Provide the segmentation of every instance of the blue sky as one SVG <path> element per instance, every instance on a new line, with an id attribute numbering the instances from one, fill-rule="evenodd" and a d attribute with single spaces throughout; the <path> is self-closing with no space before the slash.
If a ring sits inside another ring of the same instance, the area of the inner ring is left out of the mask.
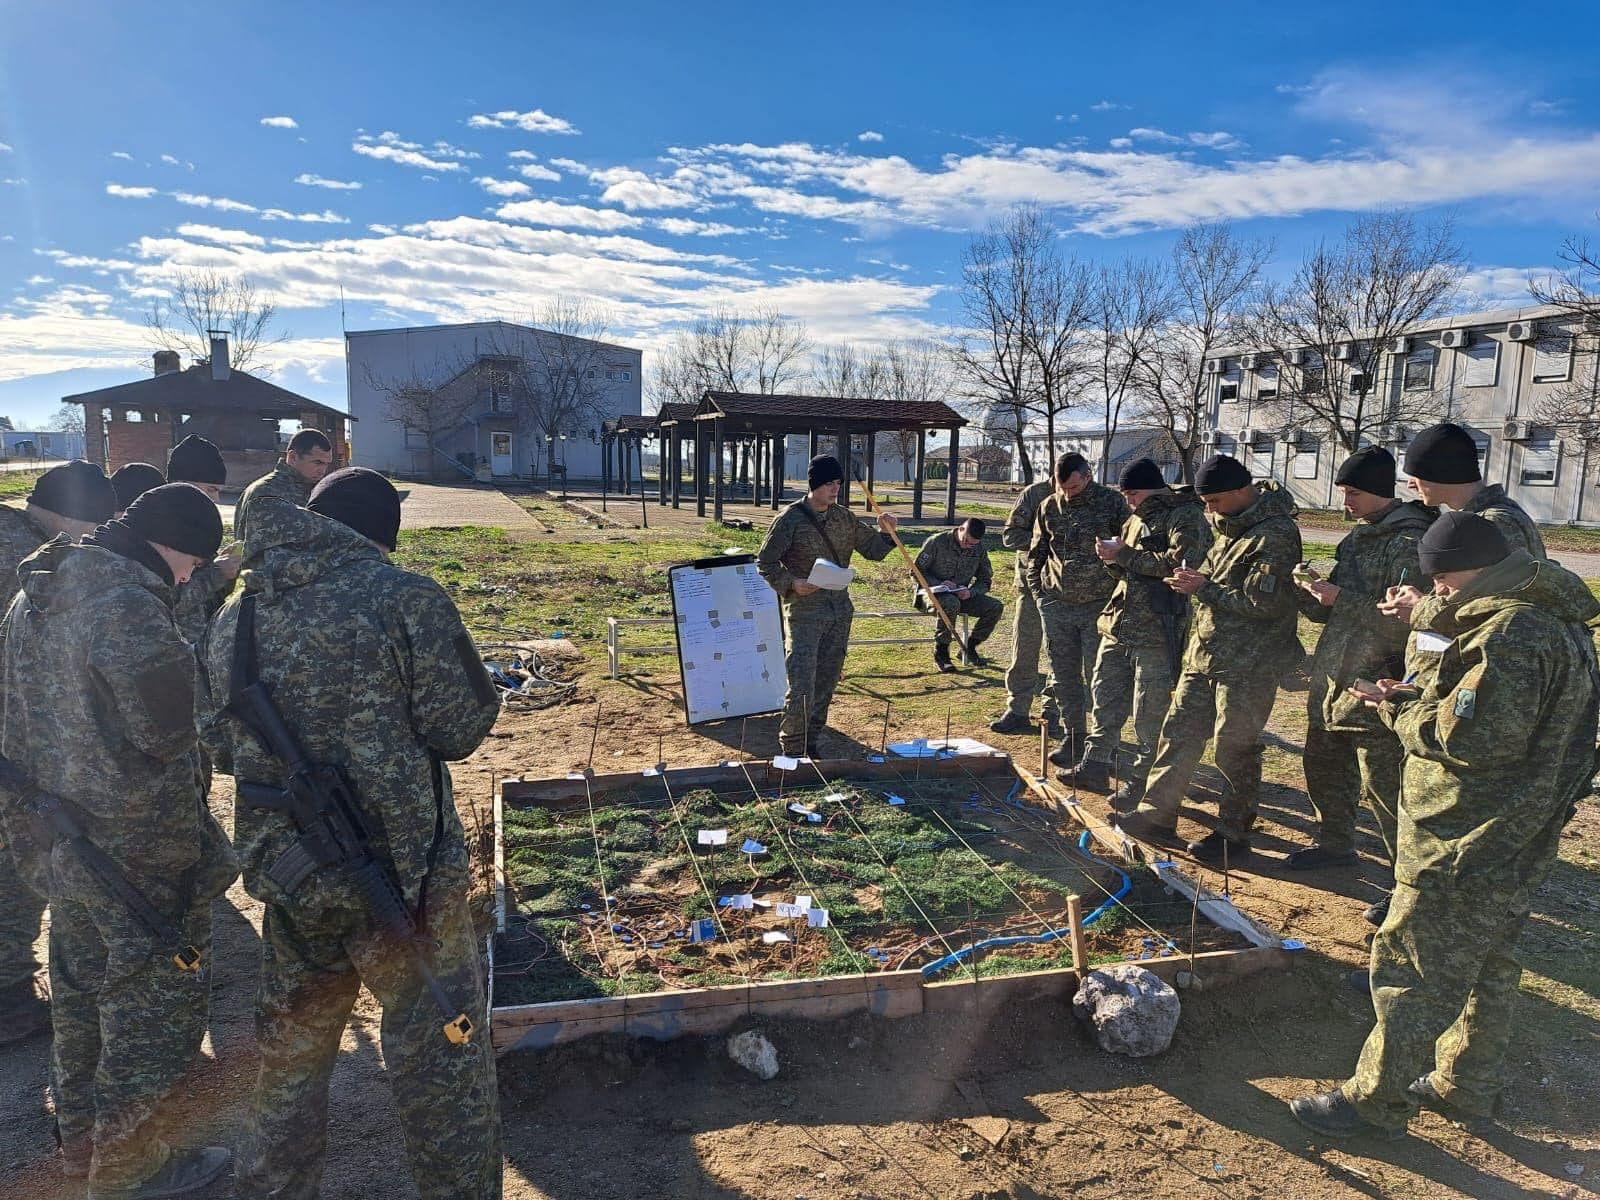
<path id="1" fill-rule="evenodd" d="M 1287 5 L 1196 4 L 431 5 L 0 3 L 0 410 L 22 420 L 53 411 L 61 394 L 128 378 L 149 368 L 142 314 L 173 271 L 189 265 L 244 271 L 276 296 L 288 340 L 275 350 L 274 379 L 342 407 L 341 285 L 348 328 L 529 316 L 554 295 L 590 297 L 608 308 L 613 338 L 649 347 L 709 309 L 771 306 L 804 320 L 819 342 L 940 333 L 955 320 L 960 253 L 973 231 L 1020 199 L 1045 204 L 1084 257 L 1161 254 L 1184 223 L 1223 217 L 1278 244 L 1277 270 L 1364 208 L 1396 205 L 1454 219 L 1474 269 L 1468 284 L 1483 305 L 1517 300 L 1529 273 L 1549 270 L 1563 237 L 1600 231 L 1600 82 L 1587 38 L 1504 3 Z"/>

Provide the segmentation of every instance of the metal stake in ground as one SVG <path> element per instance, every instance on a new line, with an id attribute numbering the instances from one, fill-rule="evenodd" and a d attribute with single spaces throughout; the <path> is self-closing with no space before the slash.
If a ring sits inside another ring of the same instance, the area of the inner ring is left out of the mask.
<path id="1" fill-rule="evenodd" d="M 593 769 L 593 760 L 596 749 L 600 725 L 601 703 L 597 698 L 591 744 L 585 770 L 592 773 Z"/>

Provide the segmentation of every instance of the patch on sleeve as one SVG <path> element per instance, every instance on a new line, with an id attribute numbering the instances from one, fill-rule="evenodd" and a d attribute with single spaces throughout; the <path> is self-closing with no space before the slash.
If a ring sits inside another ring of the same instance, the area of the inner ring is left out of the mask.
<path id="1" fill-rule="evenodd" d="M 454 638 L 454 647 L 469 680 L 475 700 L 486 706 L 498 703 L 498 694 L 471 638 L 463 632 Z"/>
<path id="2" fill-rule="evenodd" d="M 1277 586 L 1277 580 L 1275 576 L 1269 573 L 1264 572 L 1260 575 L 1259 582 L 1259 589 L 1264 594 L 1271 594 L 1275 593 Z"/>
<path id="3" fill-rule="evenodd" d="M 1475 712 L 1475 703 L 1476 695 L 1475 690 L 1467 688 L 1461 688 L 1456 691 L 1453 711 L 1457 718 L 1468 720 L 1473 719 Z"/>
<path id="4" fill-rule="evenodd" d="M 138 700 L 152 726 L 165 735 L 194 729 L 194 699 L 195 679 L 193 661 L 182 658 L 173 658 L 149 666 L 133 677 L 133 687 Z"/>

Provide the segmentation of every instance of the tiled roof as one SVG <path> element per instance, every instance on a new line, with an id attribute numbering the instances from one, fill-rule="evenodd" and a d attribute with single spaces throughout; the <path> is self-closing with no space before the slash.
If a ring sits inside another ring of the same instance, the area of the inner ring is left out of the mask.
<path id="1" fill-rule="evenodd" d="M 188 369 L 152 376 L 118 385 L 63 397 L 63 403 L 120 406 L 137 409 L 173 408 L 192 413 L 226 410 L 251 410 L 265 417 L 293 420 L 310 411 L 353 420 L 348 414 L 238 370 L 231 370 L 227 379 L 213 380 L 208 364 L 199 364 Z"/>
<path id="2" fill-rule="evenodd" d="M 702 417 L 718 414 L 730 419 L 747 418 L 765 423 L 790 422 L 798 430 L 814 426 L 823 430 L 832 422 L 868 424 L 887 430 L 911 428 L 946 428 L 966 425 L 966 420 L 950 406 L 941 402 L 897 401 L 875 398 L 846 398 L 793 394 L 771 395 L 716 391 L 706 391 L 696 414 Z"/>

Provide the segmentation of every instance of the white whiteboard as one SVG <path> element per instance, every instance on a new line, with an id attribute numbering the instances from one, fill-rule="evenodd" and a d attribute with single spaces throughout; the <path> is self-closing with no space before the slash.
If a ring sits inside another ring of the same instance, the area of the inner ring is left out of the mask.
<path id="1" fill-rule="evenodd" d="M 732 556 L 675 566 L 668 573 L 688 724 L 767 714 L 782 710 L 787 684 L 780 600 L 749 556 Z"/>

